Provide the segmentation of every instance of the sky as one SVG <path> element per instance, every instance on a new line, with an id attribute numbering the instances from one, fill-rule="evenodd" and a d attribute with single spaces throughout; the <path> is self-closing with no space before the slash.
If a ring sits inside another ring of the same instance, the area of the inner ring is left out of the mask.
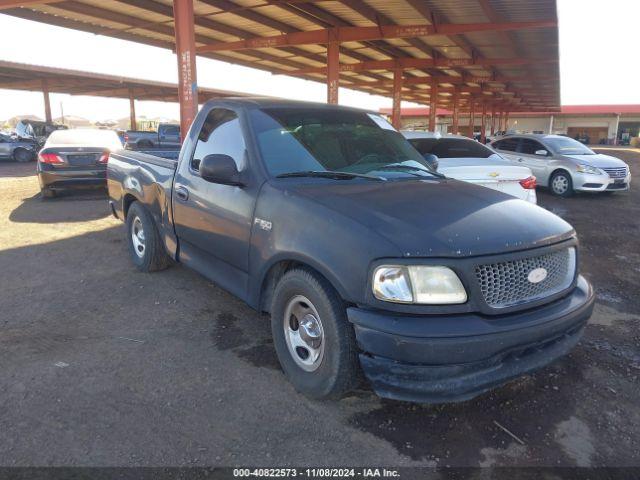
<path id="1" fill-rule="evenodd" d="M 638 23 L 640 16 L 640 0 L 557 0 L 559 20 L 560 44 L 561 99 L 563 105 L 584 104 L 640 104 L 640 63 L 637 56 L 640 39 Z M 0 60 L 4 60 L 177 83 L 177 67 L 175 55 L 168 50 L 24 20 L 0 14 L 0 31 L 4 40 L 0 49 Z M 297 99 L 324 102 L 326 98 L 326 88 L 323 84 L 296 79 L 208 59 L 197 58 L 198 84 L 202 86 Z M 65 115 L 77 115 L 94 121 L 128 117 L 128 100 L 51 94 L 52 116 L 59 117 L 62 109 Z M 0 121 L 18 115 L 32 114 L 44 117 L 42 93 L 0 89 Z M 340 88 L 340 103 L 374 110 L 392 105 L 390 99 Z M 137 116 L 179 118 L 177 104 L 158 102 L 136 102 Z"/>

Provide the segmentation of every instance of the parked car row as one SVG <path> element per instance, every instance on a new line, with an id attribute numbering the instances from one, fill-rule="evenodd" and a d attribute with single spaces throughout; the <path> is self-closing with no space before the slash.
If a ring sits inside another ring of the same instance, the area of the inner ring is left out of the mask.
<path id="1" fill-rule="evenodd" d="M 539 185 L 547 187 L 557 196 L 571 196 L 575 191 L 595 192 L 610 192 L 626 190 L 630 188 L 631 176 L 629 167 L 625 162 L 612 156 L 596 153 L 578 141 L 565 136 L 557 135 L 531 134 L 527 135 L 511 135 L 491 143 L 491 147 L 503 156 L 516 164 L 523 165 L 531 169 L 537 180 Z"/>

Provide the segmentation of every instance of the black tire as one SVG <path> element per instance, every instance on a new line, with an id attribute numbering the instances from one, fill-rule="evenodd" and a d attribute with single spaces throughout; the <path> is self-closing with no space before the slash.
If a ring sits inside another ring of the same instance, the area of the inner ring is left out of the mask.
<path id="1" fill-rule="evenodd" d="M 557 196 L 564 197 L 571 197 L 574 193 L 572 181 L 570 174 L 564 171 L 557 171 L 550 177 L 549 187 L 552 193 Z"/>
<path id="2" fill-rule="evenodd" d="M 54 198 L 57 196 L 57 192 L 56 191 L 49 188 L 44 188 L 42 189 L 41 190 L 41 194 L 42 198 L 48 198 L 46 199 Z"/>
<path id="3" fill-rule="evenodd" d="M 329 398 L 339 398 L 357 386 L 361 377 L 354 331 L 348 321 L 344 303 L 332 286 L 321 276 L 310 270 L 300 268 L 287 271 L 277 285 L 274 293 L 271 311 L 271 325 L 274 344 L 278 358 L 285 374 L 296 390 L 310 397 L 318 399 Z M 319 316 L 323 334 L 324 351 L 314 371 L 307 371 L 297 363 L 289 349 L 285 329 L 285 314 L 291 301 L 302 296 L 309 300 Z"/>
<path id="4" fill-rule="evenodd" d="M 170 259 L 165 250 L 161 239 L 153 219 L 147 210 L 138 202 L 134 202 L 130 207 L 127 213 L 126 221 L 127 243 L 131 258 L 134 263 L 141 272 L 150 272 L 162 270 L 168 267 L 170 263 Z M 134 230 L 134 224 L 137 232 L 142 231 L 142 250 L 139 245 L 134 244 L 133 234 Z"/>
<path id="5" fill-rule="evenodd" d="M 25 149 L 21 148 L 17 148 L 13 153 L 13 157 L 15 161 L 21 163 L 25 163 L 30 161 L 35 157 L 32 153 Z"/>

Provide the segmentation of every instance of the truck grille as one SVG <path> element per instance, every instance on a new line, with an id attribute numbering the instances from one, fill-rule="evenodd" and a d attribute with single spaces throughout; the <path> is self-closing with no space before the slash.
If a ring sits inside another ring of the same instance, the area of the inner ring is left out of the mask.
<path id="1" fill-rule="evenodd" d="M 627 167 L 618 167 L 614 168 L 601 168 L 612 178 L 625 178 L 627 175 Z"/>
<path id="2" fill-rule="evenodd" d="M 492 308 L 504 308 L 537 300 L 559 293 L 569 287 L 573 281 L 576 267 L 575 248 L 571 247 L 562 250 L 533 257 L 476 266 L 475 271 L 485 301 Z M 547 273 L 545 278 L 537 283 L 530 281 L 529 277 L 532 271 L 537 269 L 545 269 Z"/>

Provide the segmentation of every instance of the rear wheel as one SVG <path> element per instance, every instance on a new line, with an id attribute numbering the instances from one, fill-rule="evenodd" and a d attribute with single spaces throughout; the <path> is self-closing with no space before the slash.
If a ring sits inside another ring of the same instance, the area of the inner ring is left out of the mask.
<path id="1" fill-rule="evenodd" d="M 27 150 L 26 150 L 22 148 L 19 148 L 14 151 L 13 156 L 14 160 L 21 163 L 25 163 L 31 161 L 33 158 L 33 154 Z"/>
<path id="2" fill-rule="evenodd" d="M 571 176 L 567 173 L 563 171 L 558 172 L 554 173 L 550 180 L 550 187 L 553 194 L 558 196 L 565 197 L 569 197 L 574 193 L 573 188 Z"/>
<path id="3" fill-rule="evenodd" d="M 128 246 L 131 258 L 138 269 L 144 272 L 149 272 L 161 270 L 167 268 L 170 262 L 170 259 L 163 247 L 161 239 L 153 219 L 146 209 L 138 202 L 134 202 L 130 207 L 127 215 L 126 222 Z"/>
<path id="4" fill-rule="evenodd" d="M 278 284 L 274 293 L 271 315 L 272 334 L 277 355 L 285 374 L 297 390 L 313 398 L 339 397 L 357 386 L 359 378 L 359 366 L 354 331 L 347 319 L 344 303 L 329 283 L 317 273 L 304 269 L 295 269 L 286 273 Z"/>

